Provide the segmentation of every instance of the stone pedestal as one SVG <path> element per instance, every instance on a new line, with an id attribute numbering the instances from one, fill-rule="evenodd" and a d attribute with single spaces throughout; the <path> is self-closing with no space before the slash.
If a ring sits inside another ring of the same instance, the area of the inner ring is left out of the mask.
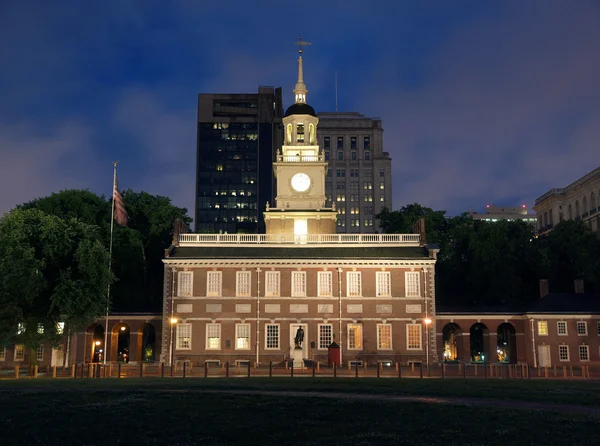
<path id="1" fill-rule="evenodd" d="M 299 369 L 298 368 L 302 369 L 306 366 L 304 366 L 303 355 L 303 349 L 301 348 L 295 348 L 293 351 L 293 365 L 295 369 Z"/>

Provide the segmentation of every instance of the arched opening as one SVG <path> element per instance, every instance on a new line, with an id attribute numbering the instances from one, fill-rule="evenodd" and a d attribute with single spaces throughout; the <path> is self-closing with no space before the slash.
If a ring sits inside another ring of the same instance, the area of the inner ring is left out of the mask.
<path id="1" fill-rule="evenodd" d="M 87 341 L 86 351 L 87 351 L 85 360 L 90 362 L 94 362 L 96 363 L 104 361 L 104 340 L 105 334 L 104 327 L 100 324 L 94 324 L 90 325 L 86 331 L 87 335 L 86 337 Z"/>
<path id="2" fill-rule="evenodd" d="M 130 329 L 128 325 L 122 323 L 115 325 L 113 331 L 117 333 L 116 352 L 117 355 L 116 360 L 119 362 L 128 363 L 130 360 Z"/>
<path id="3" fill-rule="evenodd" d="M 579 201 L 577 200 L 576 199 L 575 206 L 575 212 L 576 218 L 579 218 L 581 216 L 580 209 Z"/>
<path id="4" fill-rule="evenodd" d="M 570 203 L 568 206 L 568 219 L 572 219 L 573 217 L 572 206 Z"/>
<path id="5" fill-rule="evenodd" d="M 590 198 L 590 211 L 594 211 L 596 208 L 596 198 L 594 192 L 592 192 Z"/>
<path id="6" fill-rule="evenodd" d="M 459 343 L 462 336 L 462 330 L 457 324 L 453 323 L 449 323 L 444 326 L 443 331 L 443 343 L 444 347 L 443 354 L 443 360 L 447 362 L 459 361 Z"/>
<path id="7" fill-rule="evenodd" d="M 516 331 L 514 326 L 509 323 L 502 323 L 497 330 L 497 356 L 498 362 L 505 363 L 517 363 L 516 344 Z"/>
<path id="8" fill-rule="evenodd" d="M 141 334 L 139 337 L 141 340 L 141 360 L 144 362 L 154 362 L 156 359 L 156 330 L 154 326 L 149 323 L 145 323 L 141 330 Z"/>
<path id="9" fill-rule="evenodd" d="M 583 213 L 587 213 L 588 211 L 588 207 L 587 198 L 585 195 L 582 200 L 582 211 Z"/>
<path id="10" fill-rule="evenodd" d="M 488 337 L 489 331 L 485 324 L 481 323 L 476 323 L 471 326 L 470 331 L 470 347 L 471 361 L 473 362 L 482 363 L 489 359 L 488 353 L 486 350 L 485 341 Z"/>

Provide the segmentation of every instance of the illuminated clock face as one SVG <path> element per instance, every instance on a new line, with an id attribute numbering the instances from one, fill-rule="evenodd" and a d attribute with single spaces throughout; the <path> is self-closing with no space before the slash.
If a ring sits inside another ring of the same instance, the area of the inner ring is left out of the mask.
<path id="1" fill-rule="evenodd" d="M 291 182 L 292 187 L 295 191 L 299 192 L 303 192 L 307 191 L 311 184 L 310 178 L 307 174 L 303 173 L 297 173 L 292 177 Z"/>

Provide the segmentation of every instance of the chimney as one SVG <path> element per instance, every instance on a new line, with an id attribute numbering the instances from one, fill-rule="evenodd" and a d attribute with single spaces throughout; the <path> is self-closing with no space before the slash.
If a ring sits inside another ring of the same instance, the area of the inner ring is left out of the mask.
<path id="1" fill-rule="evenodd" d="M 574 290 L 575 294 L 583 294 L 584 292 L 584 280 L 582 279 L 575 279 L 574 282 Z"/>
<path id="2" fill-rule="evenodd" d="M 540 293 L 540 300 L 549 294 L 549 284 L 548 279 L 540 279 L 539 283 Z"/>

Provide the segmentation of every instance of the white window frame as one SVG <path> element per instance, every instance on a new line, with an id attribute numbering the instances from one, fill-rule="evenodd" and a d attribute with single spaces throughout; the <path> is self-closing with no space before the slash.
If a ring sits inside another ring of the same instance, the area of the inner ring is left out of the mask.
<path id="1" fill-rule="evenodd" d="M 388 271 L 376 271 L 376 297 L 391 297 L 391 273 Z"/>
<path id="2" fill-rule="evenodd" d="M 64 334 L 65 322 L 57 322 L 56 327 L 56 333 L 60 335 Z"/>
<path id="3" fill-rule="evenodd" d="M 222 271 L 207 271 L 206 282 L 206 297 L 221 297 L 222 293 Z"/>
<path id="4" fill-rule="evenodd" d="M 568 325 L 566 321 L 557 321 L 557 335 L 560 336 L 568 336 Z"/>
<path id="5" fill-rule="evenodd" d="M 317 291 L 318 297 L 333 297 L 333 276 L 332 271 L 319 271 L 317 277 Z"/>
<path id="6" fill-rule="evenodd" d="M 4 346 L 5 347 L 0 347 L 0 361 L 5 361 L 6 357 L 6 347 Z"/>
<path id="7" fill-rule="evenodd" d="M 44 359 L 44 345 L 42 344 L 40 344 L 36 350 L 36 357 L 37 361 L 43 361 Z"/>
<path id="8" fill-rule="evenodd" d="M 549 336 L 548 321 L 544 320 L 538 320 L 537 323 L 537 328 L 538 336 Z M 542 329 L 540 328 L 545 327 Z"/>
<path id="9" fill-rule="evenodd" d="M 192 324 L 188 323 L 179 323 L 176 327 L 176 350 L 192 350 Z M 183 333 L 184 329 L 188 331 L 187 333 Z"/>
<path id="10" fill-rule="evenodd" d="M 193 296 L 193 272 L 189 271 L 178 271 L 177 294 L 178 297 L 189 297 Z"/>
<path id="11" fill-rule="evenodd" d="M 14 361 L 17 362 L 24 361 L 25 357 L 25 346 L 21 344 L 14 346 Z"/>
<path id="12" fill-rule="evenodd" d="M 44 334 L 44 325 L 42 323 L 38 323 L 37 326 L 37 333 L 40 334 Z"/>
<path id="13" fill-rule="evenodd" d="M 221 350 L 221 323 L 207 323 L 205 327 L 205 350 Z M 211 346 L 211 340 L 213 340 L 216 339 L 217 341 L 214 346 Z M 217 336 L 213 336 L 216 332 Z"/>
<path id="14" fill-rule="evenodd" d="M 597 324 L 597 335 L 600 336 L 600 321 L 598 321 Z"/>
<path id="15" fill-rule="evenodd" d="M 362 279 L 360 271 L 348 271 L 346 277 L 346 297 L 362 297 Z"/>
<path id="16" fill-rule="evenodd" d="M 568 362 L 570 361 L 570 357 L 569 346 L 567 345 L 559 345 L 559 350 L 558 355 L 560 363 L 561 362 Z M 567 352 L 566 353 L 566 359 L 563 359 L 561 355 L 561 351 Z"/>
<path id="17" fill-rule="evenodd" d="M 251 271 L 236 271 L 236 297 L 251 297 Z"/>
<path id="18" fill-rule="evenodd" d="M 347 350 L 363 350 L 363 331 L 364 329 L 362 324 L 358 323 L 351 323 L 347 325 Z M 351 348 L 351 337 L 350 332 L 355 329 L 358 329 L 359 336 L 354 335 L 355 342 L 355 346 Z"/>
<path id="19" fill-rule="evenodd" d="M 318 335 L 317 337 L 318 341 L 317 350 L 327 350 L 329 346 L 333 341 L 333 324 L 318 324 Z M 322 327 L 329 327 L 329 336 L 326 335 L 322 336 Z M 327 341 L 328 338 L 328 343 Z"/>
<path id="20" fill-rule="evenodd" d="M 388 323 L 380 323 L 382 324 L 377 324 L 376 328 L 377 330 L 377 350 L 393 350 L 392 345 L 392 325 Z M 389 329 L 389 347 L 382 347 L 382 339 L 381 332 L 383 328 L 385 328 Z"/>
<path id="21" fill-rule="evenodd" d="M 576 323 L 576 327 L 577 335 L 580 336 L 586 336 L 588 335 L 587 322 L 585 321 L 577 321 Z M 584 328 L 584 332 L 582 333 L 580 333 L 580 327 L 583 326 Z"/>
<path id="22" fill-rule="evenodd" d="M 252 346 L 251 341 L 251 324 L 247 323 L 235 323 L 235 350 L 251 350 Z M 239 346 L 239 341 L 243 339 L 247 339 L 247 347 Z M 240 330 L 242 327 L 247 330 L 247 337 L 243 336 L 240 336 Z"/>
<path id="23" fill-rule="evenodd" d="M 280 276 L 280 271 L 265 271 L 265 297 L 280 297 L 280 283 L 281 285 Z"/>
<path id="24" fill-rule="evenodd" d="M 291 297 L 306 297 L 307 293 L 306 288 L 307 285 L 306 280 L 306 271 L 291 271 Z"/>
<path id="25" fill-rule="evenodd" d="M 423 339 L 422 328 L 421 324 L 417 323 L 406 324 L 406 344 L 407 350 L 414 351 L 422 351 L 423 349 Z M 410 328 L 413 327 L 417 327 L 417 331 L 419 336 L 419 347 L 417 347 L 411 346 L 410 341 Z"/>
<path id="26" fill-rule="evenodd" d="M 420 280 L 420 272 L 416 271 L 405 271 L 405 297 L 421 297 Z M 414 278 L 417 278 L 415 283 Z M 414 290 L 416 285 L 416 291 Z"/>
<path id="27" fill-rule="evenodd" d="M 590 360 L 590 350 L 588 345 L 580 345 L 578 346 L 579 360 L 582 362 L 589 362 Z M 586 353 L 587 358 L 584 359 L 582 353 L 582 351 L 585 351 Z"/>
<path id="28" fill-rule="evenodd" d="M 266 324 L 265 325 L 265 335 L 264 333 L 265 339 L 265 350 L 280 350 L 281 344 L 281 333 L 280 324 L 276 323 L 268 323 Z M 277 346 L 275 347 L 269 347 L 268 339 L 269 337 L 269 327 L 277 327 Z"/>

